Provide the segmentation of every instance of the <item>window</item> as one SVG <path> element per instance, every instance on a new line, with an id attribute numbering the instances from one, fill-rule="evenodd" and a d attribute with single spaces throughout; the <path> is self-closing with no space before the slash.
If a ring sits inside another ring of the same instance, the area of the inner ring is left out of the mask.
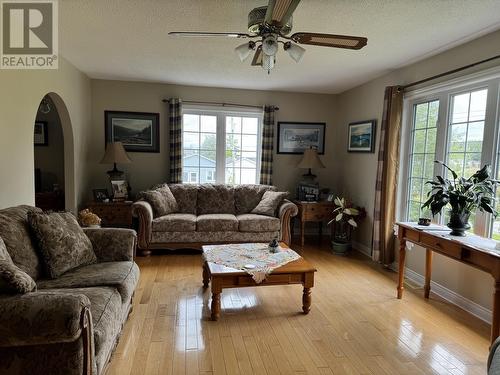
<path id="1" fill-rule="evenodd" d="M 425 182 L 432 179 L 434 175 L 434 167 L 439 101 L 435 100 L 414 105 L 413 118 L 414 125 L 411 132 L 412 142 L 412 146 L 410 154 L 410 168 L 411 172 L 409 175 L 408 220 L 413 221 L 418 221 L 418 217 L 429 216 L 429 212 L 422 212 L 421 207 L 426 199 L 426 190 Z"/>
<path id="2" fill-rule="evenodd" d="M 184 110 L 183 119 L 183 183 L 203 183 L 254 184 L 259 182 L 260 162 L 260 144 L 262 115 L 261 111 L 250 112 L 244 111 L 230 111 L 188 107 Z M 192 178 L 192 171 L 196 171 L 196 178 Z"/>
<path id="3" fill-rule="evenodd" d="M 427 199 L 427 194 L 431 187 L 424 182 L 434 179 L 436 175 L 446 175 L 450 172 L 432 161 L 437 160 L 445 161 L 460 176 L 467 178 L 485 164 L 491 164 L 497 178 L 500 178 L 499 110 L 500 69 L 493 72 L 482 73 L 416 91 L 405 95 L 404 114 L 404 122 L 402 140 L 403 151 L 401 164 L 407 167 L 401 169 L 402 187 L 399 197 L 399 215 L 403 220 L 414 221 L 423 216 L 431 218 L 431 213 L 420 208 Z M 500 239 L 500 216 L 496 221 L 487 214 L 477 212 L 471 216 L 470 222 L 474 233 Z M 446 224 L 448 220 L 448 213 L 443 211 L 444 215 L 433 218 L 437 223 Z M 500 211 L 500 203 L 497 199 L 496 208 Z M 496 197 L 500 200 L 500 188 Z"/>

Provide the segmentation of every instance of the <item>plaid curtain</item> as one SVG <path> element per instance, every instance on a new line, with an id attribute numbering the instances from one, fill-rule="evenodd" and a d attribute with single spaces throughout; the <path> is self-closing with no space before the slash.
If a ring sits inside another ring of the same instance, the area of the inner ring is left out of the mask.
<path id="1" fill-rule="evenodd" d="M 182 101 L 178 98 L 171 98 L 169 101 L 169 112 L 170 152 L 170 183 L 182 183 Z"/>
<path id="2" fill-rule="evenodd" d="M 260 184 L 272 185 L 272 180 L 273 148 L 274 136 L 275 114 L 275 106 L 269 106 L 265 105 L 264 108 L 263 127 L 262 134 L 262 150 L 261 161 Z"/>
<path id="3" fill-rule="evenodd" d="M 383 114 L 380 132 L 375 202 L 374 220 L 373 229 L 373 249 L 372 258 L 377 261 L 387 265 L 391 264 L 394 260 L 394 241 L 393 228 L 395 220 L 397 181 L 399 162 L 399 150 L 403 100 L 403 89 L 399 86 L 388 86 L 385 90 Z"/>

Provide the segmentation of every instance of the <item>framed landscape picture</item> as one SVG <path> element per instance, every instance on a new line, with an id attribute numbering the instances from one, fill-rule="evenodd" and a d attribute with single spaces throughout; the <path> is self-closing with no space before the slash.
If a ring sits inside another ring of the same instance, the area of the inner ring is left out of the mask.
<path id="1" fill-rule="evenodd" d="M 348 133 L 348 152 L 374 152 L 375 142 L 376 120 L 369 120 L 367 121 L 355 122 L 349 124 Z"/>
<path id="2" fill-rule="evenodd" d="M 325 138 L 325 123 L 313 123 L 291 122 L 278 122 L 278 139 L 277 154 L 302 154 L 304 150 L 312 147 L 317 149 L 319 154 L 324 154 Z"/>
<path id="3" fill-rule="evenodd" d="M 37 146 L 48 146 L 48 129 L 47 122 L 43 121 L 37 121 L 35 122 L 34 131 L 34 145 Z"/>
<path id="4" fill-rule="evenodd" d="M 105 111 L 105 144 L 113 142 L 121 142 L 127 152 L 152 152 L 156 153 L 160 152 L 159 139 L 159 113 L 154 113 L 132 112 Z"/>

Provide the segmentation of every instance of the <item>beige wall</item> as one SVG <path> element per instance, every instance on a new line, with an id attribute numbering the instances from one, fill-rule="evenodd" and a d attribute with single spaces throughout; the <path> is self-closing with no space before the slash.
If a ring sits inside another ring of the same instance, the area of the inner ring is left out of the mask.
<path id="1" fill-rule="evenodd" d="M 81 188 L 86 172 L 86 160 L 87 132 L 90 116 L 90 79 L 61 57 L 58 70 L 0 70 L 0 177 L 0 208 L 21 204 L 34 204 L 34 162 L 33 129 L 35 119 L 40 101 L 48 93 L 52 93 L 51 97 L 58 108 L 64 108 L 61 98 L 68 110 L 59 111 L 63 125 L 65 141 L 65 160 L 66 198 L 67 208 L 74 209 L 81 198 Z"/>
<path id="2" fill-rule="evenodd" d="M 336 104 L 334 96 L 263 91 L 197 87 L 163 84 L 98 80 L 92 80 L 92 115 L 91 146 L 87 152 L 87 156 L 91 164 L 88 188 L 89 198 L 92 188 L 107 187 L 107 176 L 104 172 L 112 166 L 98 164 L 104 153 L 104 110 L 113 110 L 152 112 L 160 112 L 160 153 L 128 153 L 134 163 L 126 165 L 120 165 L 119 169 L 126 171 L 133 189 L 135 193 L 154 184 L 168 181 L 169 167 L 168 139 L 168 105 L 162 102 L 163 98 L 177 97 L 187 100 L 221 102 L 255 105 L 274 104 L 281 108 L 277 113 L 277 121 L 326 122 L 326 152 L 322 158 L 326 166 L 331 167 L 334 162 L 336 150 L 332 147 L 335 143 L 335 132 L 333 126 L 336 119 Z M 301 158 L 296 155 L 274 155 L 273 183 L 281 189 L 288 190 L 294 193 L 295 185 L 305 171 L 294 168 Z M 330 187 L 331 181 L 328 169 L 315 171 L 322 186 Z"/>
<path id="3" fill-rule="evenodd" d="M 346 153 L 347 127 L 348 122 L 372 119 L 377 119 L 377 130 L 380 129 L 383 103 L 384 87 L 388 85 L 402 85 L 437 74 L 496 55 L 500 54 L 500 32 L 496 32 L 415 64 L 397 70 L 380 78 L 338 95 L 337 102 L 339 110 L 336 124 L 338 133 L 337 146 L 336 181 L 338 189 L 344 191 L 357 203 L 366 207 L 368 212 L 368 218 L 356 234 L 356 240 L 365 248 L 371 248 L 374 200 L 377 163 L 377 152 L 370 154 Z M 435 260 L 433 280 L 469 299 L 487 308 L 491 308 L 492 279 L 488 275 L 444 258 L 438 255 Z M 416 249 L 407 256 L 407 265 L 420 274 L 424 273 L 423 251 Z M 478 68 L 470 69 L 467 73 L 487 68 L 499 63 L 498 60 L 493 63 L 483 65 Z"/>

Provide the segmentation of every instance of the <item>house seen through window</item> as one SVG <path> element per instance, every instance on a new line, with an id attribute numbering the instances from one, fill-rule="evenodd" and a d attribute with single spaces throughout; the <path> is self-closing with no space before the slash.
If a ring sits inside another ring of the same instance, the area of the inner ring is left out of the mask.
<path id="1" fill-rule="evenodd" d="M 260 146 L 262 115 L 260 112 L 246 112 L 191 108 L 186 108 L 183 115 L 183 148 L 182 152 L 183 172 L 183 183 L 215 183 L 238 184 L 254 184 L 259 182 L 260 162 Z"/>

